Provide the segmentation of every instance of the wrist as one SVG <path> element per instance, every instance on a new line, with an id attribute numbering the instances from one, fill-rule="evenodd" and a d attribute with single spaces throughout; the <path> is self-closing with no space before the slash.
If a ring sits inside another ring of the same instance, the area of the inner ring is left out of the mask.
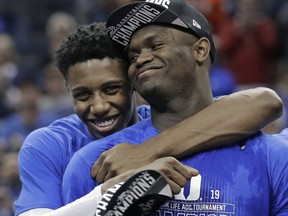
<path id="1" fill-rule="evenodd" d="M 170 149 L 168 148 L 163 148 L 163 146 L 166 146 L 162 143 L 166 143 L 163 140 L 159 141 L 156 137 L 151 140 L 148 140 L 139 146 L 143 151 L 140 152 L 145 152 L 145 157 L 147 161 L 148 162 L 152 162 L 156 160 L 157 159 L 167 156 L 169 156 L 168 150 Z"/>

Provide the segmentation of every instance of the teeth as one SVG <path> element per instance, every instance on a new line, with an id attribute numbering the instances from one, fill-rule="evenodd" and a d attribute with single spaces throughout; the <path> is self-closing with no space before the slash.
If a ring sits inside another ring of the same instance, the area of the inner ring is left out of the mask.
<path id="1" fill-rule="evenodd" d="M 99 127 L 106 127 L 112 125 L 115 121 L 115 119 L 110 119 L 112 120 L 108 120 L 99 122 L 100 121 L 96 122 L 97 121 L 93 122 Z"/>

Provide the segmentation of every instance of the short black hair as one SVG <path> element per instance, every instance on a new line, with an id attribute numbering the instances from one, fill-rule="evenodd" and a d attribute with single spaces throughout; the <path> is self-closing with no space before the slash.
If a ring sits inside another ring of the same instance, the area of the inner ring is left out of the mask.
<path id="1" fill-rule="evenodd" d="M 87 25 L 83 25 L 79 26 L 76 30 L 67 35 L 67 36 L 58 47 L 55 52 L 55 57 L 56 65 L 66 80 L 69 67 L 81 62 L 92 59 L 103 59 L 107 57 L 113 59 L 117 58 L 123 61 L 128 67 L 130 63 L 127 55 L 124 51 L 123 48 L 116 43 L 112 41 L 106 33 L 106 27 L 105 23 L 94 23 Z"/>

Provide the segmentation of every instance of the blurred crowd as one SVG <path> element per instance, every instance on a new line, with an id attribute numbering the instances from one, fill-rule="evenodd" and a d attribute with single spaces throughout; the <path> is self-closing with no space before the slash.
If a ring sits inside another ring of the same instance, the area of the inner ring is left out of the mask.
<path id="1" fill-rule="evenodd" d="M 0 216 L 13 216 L 13 202 L 18 196 L 21 185 L 18 174 L 17 161 L 17 155 L 23 141 L 30 132 L 37 128 L 45 126 L 57 119 L 73 113 L 73 105 L 64 83 L 63 77 L 53 63 L 54 50 L 67 34 L 79 25 L 99 21 L 105 22 L 109 14 L 116 8 L 134 0 L 24 0 L 0 0 Z M 217 57 L 210 75 L 212 90 L 215 97 L 231 93 L 243 89 L 264 86 L 274 89 L 280 96 L 284 102 L 285 110 L 283 117 L 272 123 L 264 129 L 269 133 L 276 133 L 288 125 L 287 113 L 288 107 L 288 1 L 284 0 L 188 0 L 205 15 L 212 25 L 217 51 Z"/>

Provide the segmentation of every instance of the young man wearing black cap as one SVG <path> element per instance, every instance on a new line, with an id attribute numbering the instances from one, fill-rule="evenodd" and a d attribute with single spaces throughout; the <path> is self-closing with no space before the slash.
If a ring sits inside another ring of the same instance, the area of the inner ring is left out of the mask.
<path id="1" fill-rule="evenodd" d="M 170 127 L 210 106 L 214 101 L 211 93 L 208 73 L 215 56 L 215 50 L 211 32 L 207 21 L 199 12 L 182 0 L 166 1 L 165 6 L 155 4 L 162 1 L 133 3 L 116 10 L 110 17 L 107 24 L 111 38 L 124 46 L 127 50 L 131 63 L 128 74 L 135 88 L 140 94 L 151 106 L 152 117 L 109 137 L 91 143 L 75 154 L 66 170 L 63 183 L 63 194 L 65 199 L 85 191 L 91 191 L 97 184 L 90 177 L 90 168 L 103 151 L 109 149 L 120 142 L 140 143 L 156 135 Z M 157 211 L 158 215 L 253 215 L 286 215 L 288 211 L 288 157 L 287 159 L 288 145 L 286 141 L 276 136 L 267 135 L 260 132 L 243 142 L 233 143 L 229 147 L 203 152 L 190 157 L 181 158 L 181 162 L 199 170 L 200 174 L 196 177 L 191 178 L 180 193 L 175 196 Z"/>

